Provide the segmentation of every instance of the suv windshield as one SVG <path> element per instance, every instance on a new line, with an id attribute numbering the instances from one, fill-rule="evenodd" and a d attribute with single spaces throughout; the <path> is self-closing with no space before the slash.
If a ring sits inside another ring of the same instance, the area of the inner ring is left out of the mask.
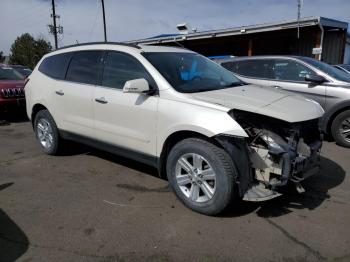
<path id="1" fill-rule="evenodd" d="M 161 52 L 151 52 L 149 53 L 144 53 L 144 55 L 150 62 L 177 91 L 187 93 L 201 92 L 215 90 L 237 86 L 245 85 L 229 71 L 208 59 L 198 54 L 194 53 Z"/>
<path id="2" fill-rule="evenodd" d="M 300 57 L 301 60 L 313 66 L 327 74 L 332 77 L 340 81 L 350 82 L 350 75 L 330 65 L 315 59 L 307 57 Z"/>
<path id="3" fill-rule="evenodd" d="M 9 67 L 0 67 L 0 80 L 23 80 L 23 76 L 19 73 L 13 69 Z"/>

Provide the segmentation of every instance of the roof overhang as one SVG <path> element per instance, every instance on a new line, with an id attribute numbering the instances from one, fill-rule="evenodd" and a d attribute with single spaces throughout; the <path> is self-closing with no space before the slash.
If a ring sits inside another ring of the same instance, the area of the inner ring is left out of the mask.
<path id="1" fill-rule="evenodd" d="M 193 40 L 206 39 L 218 37 L 222 37 L 240 35 L 257 33 L 287 29 L 301 27 L 307 27 L 319 25 L 337 28 L 346 29 L 348 28 L 348 23 L 326 18 L 322 17 L 308 17 L 298 20 L 300 21 L 295 20 L 285 21 L 277 23 L 270 23 L 238 27 L 223 29 L 206 31 L 172 36 L 163 37 L 159 37 L 129 41 L 125 43 L 148 44 L 155 44 L 164 43 L 179 42 L 187 40 Z"/>

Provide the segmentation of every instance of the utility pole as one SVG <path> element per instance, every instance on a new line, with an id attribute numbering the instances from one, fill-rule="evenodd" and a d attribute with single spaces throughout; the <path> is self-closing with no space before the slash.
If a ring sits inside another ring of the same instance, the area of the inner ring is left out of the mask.
<path id="1" fill-rule="evenodd" d="M 299 40 L 300 34 L 300 26 L 301 10 L 303 2 L 303 0 L 297 0 L 298 5 L 297 20 L 298 24 L 297 33 L 297 37 Z"/>
<path id="2" fill-rule="evenodd" d="M 60 18 L 60 16 L 56 14 L 55 7 L 55 2 L 56 1 L 52 0 L 52 12 L 51 16 L 53 19 L 53 24 L 48 25 L 49 29 L 49 33 L 54 35 L 55 47 L 55 49 L 58 49 L 58 34 L 63 34 L 63 27 L 61 26 L 57 26 L 56 19 Z"/>
<path id="3" fill-rule="evenodd" d="M 104 34 L 104 41 L 107 42 L 106 26 L 105 14 L 104 1 L 105 0 L 101 0 L 102 6 L 103 18 Z"/>
<path id="4" fill-rule="evenodd" d="M 53 26 L 53 32 L 55 43 L 55 49 L 58 49 L 57 31 L 56 19 L 55 6 L 55 2 L 56 1 L 52 0 L 52 10 Z"/>

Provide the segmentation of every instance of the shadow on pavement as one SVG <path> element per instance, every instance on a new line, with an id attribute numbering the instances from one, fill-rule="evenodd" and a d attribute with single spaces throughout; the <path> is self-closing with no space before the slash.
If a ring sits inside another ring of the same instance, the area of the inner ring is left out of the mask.
<path id="1" fill-rule="evenodd" d="M 321 170 L 319 174 L 309 178 L 302 183 L 306 191 L 307 192 L 301 194 L 297 193 L 293 184 L 291 184 L 282 189 L 281 188 L 283 195 L 272 200 L 261 202 L 257 202 L 235 201 L 232 205 L 222 216 L 225 217 L 232 217 L 243 216 L 253 212 L 256 212 L 258 216 L 267 218 L 270 217 L 278 217 L 293 212 L 293 209 L 307 209 L 311 210 L 316 208 L 321 205 L 324 201 L 331 198 L 328 192 L 328 190 L 337 186 L 342 183 L 345 177 L 345 172 L 343 168 L 333 161 L 325 157 L 321 157 Z M 157 170 L 152 167 L 133 160 L 103 151 L 98 150 L 78 143 L 73 143 L 63 155 L 87 154 L 95 156 L 143 173 L 159 178 Z"/>
<path id="2" fill-rule="evenodd" d="M 66 144 L 64 148 L 63 152 L 60 152 L 60 156 L 70 156 L 82 154 L 85 154 L 97 157 L 117 164 L 141 172 L 157 177 L 159 177 L 157 169 L 153 167 L 131 159 L 120 156 L 119 155 L 100 150 L 74 141 L 65 141 Z"/>
<path id="3" fill-rule="evenodd" d="M 309 178 L 302 183 L 306 191 L 307 192 L 301 194 L 297 193 L 293 184 L 288 185 L 287 187 L 283 188 L 283 195 L 273 200 L 262 202 L 257 202 L 235 201 L 232 205 L 222 216 L 227 217 L 232 217 L 243 216 L 251 213 L 256 212 L 258 216 L 267 218 L 270 217 L 278 217 L 293 212 L 293 209 L 307 209 L 312 210 L 318 207 L 326 200 L 332 198 L 328 193 L 329 189 L 336 187 L 344 181 L 345 176 L 345 172 L 343 168 L 333 161 L 325 157 L 321 157 L 321 170 L 319 174 Z M 101 151 L 91 149 L 90 154 L 129 168 L 157 177 L 159 176 L 156 169 L 138 162 Z"/>
<path id="4" fill-rule="evenodd" d="M 228 217 L 232 217 L 243 216 L 252 212 L 256 212 L 257 215 L 264 218 L 277 217 L 293 212 L 293 209 L 307 209 L 312 210 L 320 206 L 324 201 L 328 199 L 331 201 L 331 197 L 328 192 L 328 190 L 339 185 L 344 181 L 345 175 L 344 169 L 336 163 L 329 159 L 321 156 L 321 170 L 319 174 L 309 178 L 302 183 L 306 191 L 307 192 L 301 194 L 297 193 L 292 184 L 283 189 L 283 195 L 272 200 L 263 202 L 247 202 L 241 201 L 234 204 L 232 208 L 223 216 Z"/>
<path id="5" fill-rule="evenodd" d="M 153 167 L 133 160 L 123 157 L 114 154 L 99 150 L 90 148 L 90 150 L 89 154 L 115 163 L 140 172 L 145 173 L 152 176 L 157 177 L 160 179 L 157 169 Z"/>
<path id="6" fill-rule="evenodd" d="M 0 112 L 0 126 L 3 125 L 9 125 L 12 123 L 20 123 L 29 121 L 29 120 L 24 109 L 20 110 L 4 112 Z"/>
<path id="7" fill-rule="evenodd" d="M 27 250 L 29 246 L 29 241 L 25 234 L 7 214 L 0 208 L 0 262 L 10 262 L 15 261 L 24 254 Z M 8 187 L 13 185 L 13 183 L 8 183 L 0 185 L 0 191 L 5 189 Z"/>

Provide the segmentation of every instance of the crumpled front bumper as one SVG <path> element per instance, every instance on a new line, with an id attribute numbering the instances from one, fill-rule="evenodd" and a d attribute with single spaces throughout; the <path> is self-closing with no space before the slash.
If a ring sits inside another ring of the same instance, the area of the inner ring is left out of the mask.
<path id="1" fill-rule="evenodd" d="M 310 144 L 306 144 L 301 138 L 294 147 L 281 146 L 278 151 L 278 146 L 274 143 L 274 147 L 262 148 L 251 146 L 250 149 L 250 157 L 255 176 L 255 181 L 245 193 L 243 199 L 249 201 L 265 201 L 282 195 L 278 192 L 278 188 L 284 186 L 290 181 L 295 183 L 298 192 L 304 192 L 304 190 L 300 183 L 300 182 L 313 175 L 319 174 L 320 166 L 320 158 L 319 154 L 322 143 L 319 139 Z"/>
<path id="2" fill-rule="evenodd" d="M 304 180 L 309 177 L 317 174 L 320 170 L 320 156 L 319 152 L 322 146 L 322 142 L 320 141 L 315 141 L 315 142 L 309 145 L 302 145 L 303 147 L 307 147 L 309 152 L 305 152 L 308 154 L 306 155 L 299 155 L 297 156 L 292 164 L 292 172 L 290 180 L 293 182 L 298 183 Z M 303 140 L 302 142 L 298 142 L 300 143 L 304 143 Z"/>

